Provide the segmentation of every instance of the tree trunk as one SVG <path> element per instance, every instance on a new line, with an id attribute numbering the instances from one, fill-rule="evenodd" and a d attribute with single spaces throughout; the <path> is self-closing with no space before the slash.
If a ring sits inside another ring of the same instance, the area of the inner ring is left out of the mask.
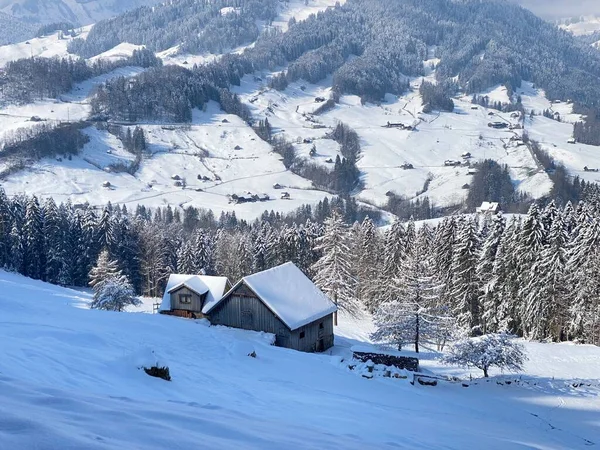
<path id="1" fill-rule="evenodd" d="M 336 312 L 335 310 L 334 315 L 333 319 L 334 321 L 334 326 L 338 326 L 338 313 L 336 308 Z M 334 295 L 334 302 L 337 308 L 338 306 L 337 292 L 335 292 Z"/>
<path id="2" fill-rule="evenodd" d="M 415 347 L 415 352 L 418 353 L 419 353 L 419 349 L 420 331 L 420 317 L 418 313 L 416 315 L 416 320 Z"/>
<path id="3" fill-rule="evenodd" d="M 483 369 L 484 375 L 485 378 L 489 377 L 488 372 L 488 367 L 484 367 Z"/>

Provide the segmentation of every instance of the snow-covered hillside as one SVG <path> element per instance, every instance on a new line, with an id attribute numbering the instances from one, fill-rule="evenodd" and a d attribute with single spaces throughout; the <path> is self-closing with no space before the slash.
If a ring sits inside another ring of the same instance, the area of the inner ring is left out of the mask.
<path id="1" fill-rule="evenodd" d="M 586 35 L 591 34 L 595 32 L 600 31 L 600 16 L 586 16 L 576 21 L 570 20 L 566 23 L 561 24 L 560 27 L 572 33 L 577 36 Z"/>
<path id="2" fill-rule="evenodd" d="M 143 448 L 147 449 L 240 448 L 401 448 L 576 449 L 598 444 L 598 380 L 600 349 L 588 346 L 528 344 L 530 359 L 522 379 L 530 382 L 499 386 L 496 381 L 472 383 L 466 389 L 459 383 L 442 383 L 435 387 L 412 386 L 409 379 L 378 378 L 366 379 L 348 368 L 349 347 L 358 344 L 364 345 L 370 322 L 342 317 L 335 346 L 328 354 L 308 354 L 269 346 L 269 337 L 259 333 L 208 326 L 205 322 L 141 313 L 114 313 L 88 310 L 89 294 L 46 284 L 0 271 L 0 444 L 1 448 L 38 449 L 75 448 L 102 449 Z M 170 366 L 172 382 L 149 377 L 139 367 L 159 362 Z M 442 370 L 435 361 L 423 359 L 424 369 Z M 465 370 L 449 367 L 443 371 L 467 378 Z M 257 358 L 245 356 L 255 349 Z M 575 389 L 581 379 L 590 379 Z"/>
<path id="3" fill-rule="evenodd" d="M 50 35 L 35 38 L 9 45 L 0 46 L 0 68 L 3 68 L 8 62 L 24 58 L 37 57 L 53 57 L 57 56 L 61 57 L 68 56 L 67 45 L 74 37 L 70 37 L 60 36 L 58 32 Z M 92 27 L 90 25 L 79 29 L 75 37 L 84 38 Z"/>
<path id="4" fill-rule="evenodd" d="M 115 16 L 128 10 L 143 6 L 149 6 L 160 2 L 156 0 L 89 0 L 85 1 L 77 0 L 0 0 L 0 11 L 13 16 L 27 22 L 38 24 L 44 24 L 62 22 L 68 22 L 78 25 L 85 25 Z"/>
<path id="5" fill-rule="evenodd" d="M 376 205 L 384 205 L 392 192 L 410 199 L 428 197 L 434 206 L 443 207 L 459 204 L 465 199 L 472 176 L 467 166 L 445 166 L 445 160 L 465 161 L 461 155 L 471 153 L 470 163 L 489 158 L 509 166 L 511 177 L 517 189 L 537 199 L 551 191 L 551 181 L 522 140 L 521 126 L 548 151 L 565 165 L 573 175 L 578 174 L 591 181 L 600 179 L 595 172 L 583 172 L 583 167 L 600 167 L 594 147 L 567 143 L 572 133 L 572 123 L 582 118 L 572 113 L 572 104 L 551 104 L 543 91 L 526 82 L 519 91 L 527 114 L 549 109 L 561 114 L 562 124 L 540 116 L 530 119 L 472 105 L 469 95 L 453 98 L 456 107 L 454 112 L 424 114 L 419 88 L 422 79 L 412 79 L 410 91 L 399 97 L 387 95 L 381 104 L 362 104 L 357 96 L 344 96 L 334 108 L 321 114 L 313 114 L 321 104 L 315 101 L 318 97 L 327 98 L 331 95 L 331 77 L 318 84 L 295 82 L 282 92 L 266 88 L 267 82 L 276 72 L 264 71 L 243 77 L 241 86 L 232 88 L 248 106 L 256 119 L 267 118 L 277 134 L 293 141 L 300 157 L 330 168 L 340 152 L 339 144 L 327 137 L 338 122 L 342 121 L 358 132 L 363 150 L 357 163 L 365 189 L 354 193 L 358 199 Z M 97 153 L 113 149 L 116 143 L 108 133 L 87 132 L 91 139 L 81 155 L 69 161 L 43 160 L 3 181 L 2 185 L 10 195 L 23 192 L 100 205 L 109 200 L 114 203 L 157 205 L 192 205 L 212 208 L 216 211 L 235 211 L 240 217 L 255 218 L 265 210 L 289 211 L 304 203 L 316 203 L 329 193 L 313 190 L 311 182 L 285 170 L 278 156 L 245 124 L 236 117 L 225 115 L 213 104 L 205 111 L 196 111 L 191 126 L 142 124 L 150 144 L 151 156 L 144 159 L 135 175 L 107 173 L 101 164 L 90 164 L 90 160 L 103 160 Z M 97 84 L 117 76 L 132 76 L 143 69 L 123 68 L 83 83 L 59 99 L 22 106 L 8 106 L 0 109 L 0 139 L 15 130 L 36 125 L 30 119 L 34 115 L 53 123 L 85 119 L 90 111 L 88 97 Z M 0 48 L 0 67 L 11 60 L 32 55 L 42 56 L 65 55 L 67 42 L 54 35 Z M 284 30 L 290 17 L 301 19 L 336 4 L 333 0 L 296 0 L 282 4 L 279 17 L 271 24 Z M 157 54 L 166 63 L 187 67 L 212 61 L 220 55 L 180 55 L 176 47 Z M 247 192 L 269 195 L 274 200 L 263 203 L 236 205 L 229 203 L 227 196 Z M 91 59 L 119 60 L 127 57 L 140 46 L 123 43 Z M 499 86 L 480 93 L 494 102 L 510 102 L 505 87 Z M 437 60 L 431 47 L 429 58 L 422 62 L 427 72 L 426 80 L 434 82 Z M 281 192 L 272 189 L 277 183 L 291 193 L 291 200 L 279 200 Z M 415 127 L 413 131 L 385 127 L 388 122 Z M 186 189 L 174 186 L 174 174 L 186 179 Z M 496 129 L 487 126 L 491 122 L 503 122 L 512 127 Z M 113 186 L 109 191 L 100 187 L 107 180 Z M 91 27 L 82 28 L 80 37 L 84 37 Z M 317 153 L 313 156 L 308 155 L 314 143 Z M 403 164 L 411 164 L 414 169 L 404 170 Z"/>

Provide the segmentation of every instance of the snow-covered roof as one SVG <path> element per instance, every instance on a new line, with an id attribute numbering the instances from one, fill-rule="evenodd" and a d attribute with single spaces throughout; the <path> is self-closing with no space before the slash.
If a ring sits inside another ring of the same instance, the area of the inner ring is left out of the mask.
<path id="1" fill-rule="evenodd" d="M 290 329 L 294 330 L 317 320 L 322 317 L 335 312 L 337 308 L 331 300 L 313 284 L 311 280 L 296 266 L 291 261 L 274 268 L 245 277 L 241 280 L 236 285 L 230 292 L 243 283 L 251 289 L 273 313 L 277 315 Z M 207 308 L 202 312 L 207 313 L 220 302 L 216 302 L 211 308 Z"/>
<path id="2" fill-rule="evenodd" d="M 208 292 L 203 310 L 208 310 L 222 298 L 227 286 L 229 280 L 225 277 L 220 277 L 200 275 L 171 274 L 169 278 L 161 304 L 160 311 L 170 310 L 171 306 L 170 301 L 170 293 L 184 286 L 201 296 Z"/>
<path id="3" fill-rule="evenodd" d="M 482 204 L 480 207 L 476 208 L 477 212 L 496 212 L 499 208 L 499 203 L 495 202 L 482 202 Z"/>

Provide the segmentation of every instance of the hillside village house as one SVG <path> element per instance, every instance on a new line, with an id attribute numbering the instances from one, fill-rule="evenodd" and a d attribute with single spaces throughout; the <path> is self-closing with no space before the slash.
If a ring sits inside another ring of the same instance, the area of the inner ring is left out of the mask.
<path id="1" fill-rule="evenodd" d="M 489 213 L 494 214 L 501 210 L 500 209 L 499 203 L 495 202 L 482 202 L 481 206 L 476 208 L 476 212 L 479 213 L 484 214 Z"/>
<path id="2" fill-rule="evenodd" d="M 204 312 L 213 306 L 231 288 L 231 284 L 226 277 L 221 277 L 198 275 L 171 274 L 169 278 L 160 307 L 160 312 L 164 314 L 175 315 L 190 318 L 200 318 L 205 317 Z"/>
<path id="3" fill-rule="evenodd" d="M 293 263 L 289 262 L 280 266 L 245 277 L 232 288 L 227 278 L 196 275 L 183 275 L 175 274 L 170 276 L 160 308 L 160 313 L 189 318 L 208 318 L 211 324 L 271 333 L 275 335 L 275 345 L 307 352 L 321 352 L 334 345 L 333 316 L 337 309 L 333 302 L 315 286 L 309 278 Z"/>
<path id="4" fill-rule="evenodd" d="M 280 266 L 245 277 L 220 299 L 203 310 L 212 324 L 272 333 L 276 336 L 275 345 L 307 352 L 320 352 L 334 346 L 333 315 L 338 309 L 331 300 L 317 288 L 305 274 L 293 263 L 289 262 Z"/>

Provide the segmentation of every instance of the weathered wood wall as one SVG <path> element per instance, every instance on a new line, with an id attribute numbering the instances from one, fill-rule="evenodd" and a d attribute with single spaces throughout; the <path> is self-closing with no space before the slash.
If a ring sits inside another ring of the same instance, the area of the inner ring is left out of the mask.
<path id="1" fill-rule="evenodd" d="M 197 312 L 201 312 L 206 295 L 200 296 L 184 286 L 179 289 L 175 291 L 170 294 L 171 306 L 171 310 L 181 310 Z M 193 300 L 188 304 L 180 303 L 179 298 L 179 294 L 187 294 L 192 296 L 191 300 Z"/>
<path id="2" fill-rule="evenodd" d="M 276 345 L 286 347 L 288 347 L 291 332 L 287 326 L 275 315 L 257 298 L 255 294 L 242 284 L 233 292 L 210 312 L 209 317 L 210 323 L 238 328 L 271 333 L 276 334 Z"/>
<path id="3" fill-rule="evenodd" d="M 291 335 L 291 343 L 290 347 L 301 351 L 310 352 L 323 351 L 333 346 L 334 342 L 333 321 L 333 314 L 329 315 L 293 331 Z M 304 337 L 300 338 L 302 332 L 304 332 Z M 323 327 L 321 329 L 321 323 Z"/>
<path id="4" fill-rule="evenodd" d="M 276 338 L 275 345 L 307 352 L 323 351 L 331 347 L 334 341 L 333 328 L 333 315 L 329 315 L 312 323 L 293 331 L 288 328 L 252 291 L 242 284 L 210 312 L 209 319 L 213 324 L 257 331 L 262 331 L 275 334 Z M 301 332 L 304 332 L 304 337 L 300 338 Z"/>

